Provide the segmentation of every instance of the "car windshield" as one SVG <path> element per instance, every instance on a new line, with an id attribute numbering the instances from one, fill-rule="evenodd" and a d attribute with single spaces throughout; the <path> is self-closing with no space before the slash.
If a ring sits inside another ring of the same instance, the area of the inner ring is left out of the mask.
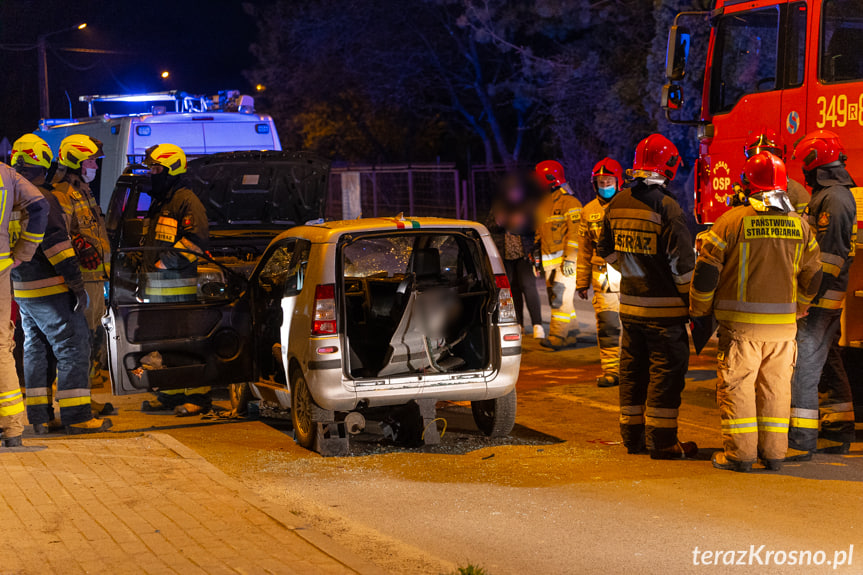
<path id="1" fill-rule="evenodd" d="M 711 83 L 710 104 L 711 112 L 715 114 L 730 111 L 740 99 L 749 94 L 770 91 L 777 88 L 777 72 L 779 29 L 779 9 L 777 5 L 769 8 L 730 14 L 722 18 L 718 26 L 715 37 Z"/>
<path id="2" fill-rule="evenodd" d="M 863 4 L 858 0 L 826 0 L 823 5 L 820 63 L 820 76 L 823 81 L 831 83 L 863 79 L 863 21 Z"/>

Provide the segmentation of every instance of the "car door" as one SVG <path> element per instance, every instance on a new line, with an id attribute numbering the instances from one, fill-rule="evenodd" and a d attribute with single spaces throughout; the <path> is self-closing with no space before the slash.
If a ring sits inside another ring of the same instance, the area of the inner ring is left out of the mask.
<path id="1" fill-rule="evenodd" d="M 276 382 L 285 386 L 284 367 L 291 326 L 298 298 L 303 289 L 305 272 L 311 246 L 308 240 L 296 237 L 286 237 L 273 240 L 250 279 L 249 296 L 252 311 L 253 337 L 256 353 L 257 378 Z"/>
<path id="2" fill-rule="evenodd" d="M 112 255 L 111 284 L 108 313 L 103 321 L 108 337 L 109 366 L 113 391 L 118 395 L 165 389 L 205 386 L 220 386 L 250 381 L 253 373 L 252 326 L 245 278 L 205 256 L 198 256 L 197 277 L 178 280 L 175 275 L 159 270 L 148 271 L 142 263 L 153 248 L 120 248 Z M 175 287 L 184 281 L 187 288 Z"/>

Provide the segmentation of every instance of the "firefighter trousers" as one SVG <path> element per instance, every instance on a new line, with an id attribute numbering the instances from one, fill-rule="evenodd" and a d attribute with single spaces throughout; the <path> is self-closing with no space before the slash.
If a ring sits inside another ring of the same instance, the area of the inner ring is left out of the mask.
<path id="1" fill-rule="evenodd" d="M 91 362 L 100 368 L 107 363 L 107 341 L 101 321 L 106 311 L 104 289 L 104 280 L 85 281 L 85 289 L 88 295 L 89 303 L 85 313 L 85 317 L 90 335 Z"/>
<path id="2" fill-rule="evenodd" d="M 799 357 L 804 358 L 796 367 L 792 380 L 791 417 L 789 432 L 789 448 L 813 452 L 817 447 L 820 419 L 823 437 L 836 441 L 849 442 L 854 441 L 854 419 L 853 402 L 848 378 L 838 352 L 838 335 L 840 328 L 841 309 L 830 309 L 811 307 L 807 316 L 798 320 L 797 344 Z M 828 357 L 832 357 L 828 377 L 821 378 Z M 821 417 L 819 417 L 819 383 L 822 391 Z M 836 351 L 830 351 L 836 345 Z"/>
<path id="3" fill-rule="evenodd" d="M 17 375 L 13 353 L 14 347 L 14 329 L 11 319 L 11 310 L 12 292 L 10 274 L 12 268 L 8 267 L 0 273 L 0 430 L 6 439 L 18 437 L 23 434 L 25 418 L 25 412 L 24 400 Z"/>
<path id="4" fill-rule="evenodd" d="M 719 325 L 717 401 L 720 413 L 722 435 L 726 459 L 742 462 L 753 462 L 759 457 L 770 460 L 783 460 L 787 452 L 791 394 L 791 380 L 797 357 L 797 345 L 795 340 L 768 342 L 756 341 L 736 336 L 732 330 Z"/>
<path id="5" fill-rule="evenodd" d="M 556 346 L 576 345 L 579 328 L 573 301 L 576 296 L 576 279 L 575 275 L 568 277 L 563 275 L 562 264 L 549 272 L 546 277 L 546 281 L 551 312 L 550 327 L 548 337 L 549 342 Z"/>
<path id="6" fill-rule="evenodd" d="M 210 395 L 211 388 L 207 385 L 202 387 L 165 390 L 160 390 L 156 395 L 157 401 L 162 404 L 165 408 L 172 409 L 178 406 L 188 403 L 208 408 L 212 405 L 212 399 Z"/>
<path id="7" fill-rule="evenodd" d="M 602 370 L 604 375 L 618 377 L 620 361 L 620 338 L 619 293 L 609 291 L 606 266 L 598 266 L 594 265 L 592 269 L 592 286 L 594 295 L 592 301 L 597 323 L 597 336 Z"/>
<path id="8" fill-rule="evenodd" d="M 92 420 L 89 374 L 90 343 L 89 332 L 84 312 L 73 312 L 75 298 L 70 292 L 35 298 L 19 298 L 19 302 L 25 338 L 24 353 L 27 416 L 30 424 L 45 424 L 54 418 L 52 395 L 52 379 L 48 371 L 49 349 L 57 359 L 57 390 L 56 397 L 60 410 L 60 420 L 65 426 Z"/>
<path id="9" fill-rule="evenodd" d="M 677 442 L 677 418 L 689 360 L 689 343 L 685 323 L 662 324 L 651 322 L 631 322 L 623 319 L 620 352 L 620 426 L 623 443 L 631 453 L 645 448 L 652 451 L 673 447 Z"/>

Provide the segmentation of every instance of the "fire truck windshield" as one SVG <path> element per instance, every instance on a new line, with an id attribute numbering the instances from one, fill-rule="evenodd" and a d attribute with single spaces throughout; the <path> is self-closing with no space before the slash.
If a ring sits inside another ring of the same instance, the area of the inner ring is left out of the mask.
<path id="1" fill-rule="evenodd" d="M 826 83 L 836 83 L 863 79 L 863 18 L 863 3 L 859 0 L 826 0 L 823 5 L 820 68 L 820 79 Z"/>
<path id="2" fill-rule="evenodd" d="M 770 91 L 777 88 L 777 68 L 779 48 L 779 6 L 773 6 L 768 8 L 743 12 L 738 12 L 724 16 L 719 23 L 715 37 L 711 83 L 710 110 L 713 115 L 730 111 L 741 98 L 748 94 Z"/>

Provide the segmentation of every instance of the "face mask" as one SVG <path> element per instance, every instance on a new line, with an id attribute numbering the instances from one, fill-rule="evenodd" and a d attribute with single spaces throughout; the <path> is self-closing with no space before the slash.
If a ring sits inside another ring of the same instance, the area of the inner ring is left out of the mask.
<path id="1" fill-rule="evenodd" d="M 597 191 L 598 195 L 604 199 L 609 199 L 616 194 L 617 190 L 613 185 L 608 187 L 598 187 Z"/>
<path id="2" fill-rule="evenodd" d="M 85 168 L 87 169 L 82 169 L 81 178 L 84 182 L 88 183 L 92 182 L 95 178 L 97 173 L 97 168 Z"/>
<path id="3" fill-rule="evenodd" d="M 162 170 L 159 174 L 150 174 L 152 188 L 151 193 L 152 197 L 161 198 L 167 193 L 168 174 L 166 170 Z"/>

